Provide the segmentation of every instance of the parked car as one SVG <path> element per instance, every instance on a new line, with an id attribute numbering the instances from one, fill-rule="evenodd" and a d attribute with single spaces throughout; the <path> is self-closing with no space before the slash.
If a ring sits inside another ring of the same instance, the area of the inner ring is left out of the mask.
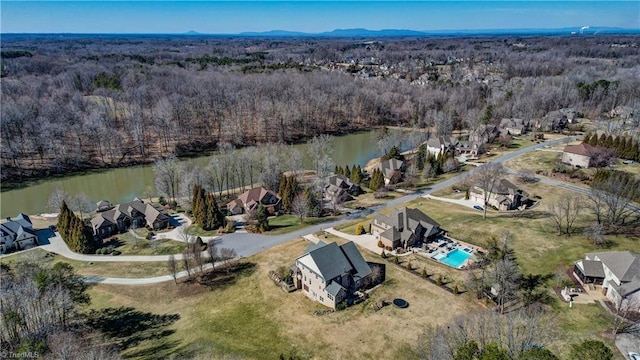
<path id="1" fill-rule="evenodd" d="M 474 205 L 473 208 L 477 210 L 481 210 L 480 211 L 484 210 L 483 207 L 482 207 L 478 205 Z"/>
<path id="2" fill-rule="evenodd" d="M 640 360 L 640 354 L 639 354 L 635 352 L 629 352 L 628 355 L 630 360 Z"/>

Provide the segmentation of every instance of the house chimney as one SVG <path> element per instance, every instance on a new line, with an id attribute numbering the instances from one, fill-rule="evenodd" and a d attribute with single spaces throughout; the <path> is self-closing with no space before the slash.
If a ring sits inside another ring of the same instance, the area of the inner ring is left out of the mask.
<path id="1" fill-rule="evenodd" d="M 398 215 L 398 229 L 399 231 L 403 231 L 404 225 L 404 217 L 402 212 L 399 212 Z"/>

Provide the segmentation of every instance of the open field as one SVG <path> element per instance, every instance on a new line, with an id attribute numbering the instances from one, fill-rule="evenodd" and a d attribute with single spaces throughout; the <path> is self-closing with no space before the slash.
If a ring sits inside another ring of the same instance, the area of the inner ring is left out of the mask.
<path id="1" fill-rule="evenodd" d="M 17 260 L 31 261 L 52 266 L 59 262 L 66 262 L 72 265 L 76 270 L 79 275 L 88 276 L 117 277 L 130 278 L 149 277 L 160 276 L 169 274 L 166 263 L 160 262 L 90 262 L 71 260 L 38 248 L 21 252 L 4 257 L 0 260 L 1 264 L 14 264 Z"/>
<path id="2" fill-rule="evenodd" d="M 334 220 L 338 217 L 332 216 L 328 216 L 319 218 L 313 217 L 305 217 L 301 224 L 299 217 L 292 215 L 279 215 L 281 216 L 269 217 L 269 228 L 271 229 L 263 234 L 268 235 L 278 235 L 287 233 L 301 229 L 308 226 L 330 221 Z"/>
<path id="3" fill-rule="evenodd" d="M 351 358 L 358 359 L 385 358 L 416 358 L 415 347 L 418 334 L 425 326 L 443 324 L 457 316 L 481 308 L 466 295 L 454 296 L 425 281 L 416 281 L 415 277 L 387 264 L 387 280 L 384 285 L 374 290 L 370 300 L 342 312 L 316 317 L 311 312 L 325 308 L 305 297 L 301 291 L 286 294 L 268 278 L 267 272 L 281 265 L 290 265 L 309 244 L 303 240 L 295 240 L 246 259 L 257 264 L 256 271 L 241 278 L 234 284 L 210 291 L 193 285 L 166 283 L 160 285 L 135 287 L 102 285 L 92 287 L 93 308 L 129 306 L 157 314 L 180 314 L 180 319 L 169 329 L 175 332 L 161 339 L 147 341 L 125 351 L 125 355 L 153 354 L 163 356 L 205 351 L 211 358 L 222 358 L 223 354 L 257 359 L 269 354 L 269 358 L 277 358 L 279 354 L 321 359 Z M 377 312 L 370 309 L 369 302 L 382 298 L 390 300 L 396 297 L 404 297 L 411 305 L 406 309 L 399 309 L 389 306 Z M 377 261 L 376 257 L 365 253 L 366 259 Z"/>
<path id="4" fill-rule="evenodd" d="M 125 233 L 115 236 L 114 239 L 110 242 L 105 242 L 104 246 L 114 245 L 114 249 L 119 251 L 124 255 L 166 255 L 182 253 L 186 247 L 186 244 L 182 242 L 166 239 L 160 239 L 151 241 L 149 240 L 136 238 L 131 233 Z"/>

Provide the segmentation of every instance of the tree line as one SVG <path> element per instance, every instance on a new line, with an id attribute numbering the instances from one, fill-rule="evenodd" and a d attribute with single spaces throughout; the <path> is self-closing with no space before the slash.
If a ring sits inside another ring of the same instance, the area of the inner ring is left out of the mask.
<path id="1" fill-rule="evenodd" d="M 182 155 L 228 145 L 242 147 L 265 143 L 290 143 L 324 133 L 344 133 L 379 125 L 399 125 L 433 129 L 441 136 L 460 129 L 472 129 L 483 123 L 495 123 L 505 116 L 539 120 L 550 111 L 572 106 L 588 117 L 598 118 L 620 104 L 637 109 L 640 85 L 639 56 L 632 48 L 609 46 L 631 41 L 627 37 L 569 38 L 458 38 L 388 39 L 368 45 L 349 39 L 326 39 L 298 40 L 191 38 L 170 39 L 148 38 L 55 39 L 31 37 L 3 38 L 1 131 L 2 180 L 69 171 L 91 167 L 108 167 L 147 162 L 172 154 Z M 344 71 L 341 64 L 354 62 L 355 72 Z M 261 71 L 242 71 L 242 66 L 255 64 Z"/>

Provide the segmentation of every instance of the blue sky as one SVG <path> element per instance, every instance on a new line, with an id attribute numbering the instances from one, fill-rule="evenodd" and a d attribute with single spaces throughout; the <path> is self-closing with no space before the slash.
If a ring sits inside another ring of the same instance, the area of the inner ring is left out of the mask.
<path id="1" fill-rule="evenodd" d="M 319 32 L 342 28 L 441 30 L 550 28 L 579 27 L 586 25 L 631 28 L 640 29 L 640 1 L 586 1 L 582 0 L 564 1 L 312 1 L 90 1 L 36 1 L 2 0 L 0 29 L 2 33 L 180 33 L 191 30 L 203 33 L 228 34 L 250 31 L 284 30 L 310 32 Z"/>

